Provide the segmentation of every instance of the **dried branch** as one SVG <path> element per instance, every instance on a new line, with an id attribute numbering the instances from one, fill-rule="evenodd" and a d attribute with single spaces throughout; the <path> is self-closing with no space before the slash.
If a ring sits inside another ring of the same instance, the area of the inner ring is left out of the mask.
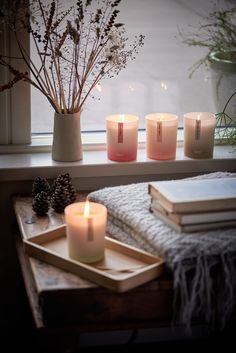
<path id="1" fill-rule="evenodd" d="M 98 82 L 105 77 L 112 77 L 120 72 L 126 66 L 129 61 L 134 59 L 139 48 L 143 45 L 144 37 L 140 36 L 132 45 L 128 47 L 128 39 L 125 29 L 125 25 L 116 21 L 119 13 L 118 7 L 122 0 L 76 0 L 73 6 L 67 7 L 66 3 L 59 0 L 51 0 L 48 6 L 43 0 L 12 0 L 9 5 L 8 0 L 1 0 L 0 7 L 0 18 L 15 35 L 20 53 L 18 60 L 22 60 L 30 72 L 31 77 L 8 65 L 4 57 L 0 57 L 0 65 L 7 66 L 14 78 L 0 87 L 1 91 L 10 88 L 19 81 L 23 80 L 34 86 L 43 94 L 44 94 L 57 113 L 72 113 L 82 110 L 87 99 Z M 37 60 L 33 60 L 23 46 L 18 35 L 19 31 L 26 31 L 32 37 Z"/>

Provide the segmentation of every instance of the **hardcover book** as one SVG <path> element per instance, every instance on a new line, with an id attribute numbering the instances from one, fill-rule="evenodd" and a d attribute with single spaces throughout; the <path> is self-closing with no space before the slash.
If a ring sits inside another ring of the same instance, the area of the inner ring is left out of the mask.
<path id="1" fill-rule="evenodd" d="M 230 210 L 201 212 L 187 213 L 179 213 L 169 212 L 164 208 L 161 205 L 157 199 L 152 199 L 150 207 L 151 212 L 152 211 L 156 211 L 162 213 L 178 224 L 184 225 L 196 223 L 204 223 L 211 222 L 224 221 L 235 220 L 236 222 L 236 209 Z"/>
<path id="2" fill-rule="evenodd" d="M 148 184 L 148 191 L 152 198 L 153 199 L 157 199 L 161 206 L 169 212 L 182 213 L 187 213 L 211 211 L 220 211 L 232 209 L 236 209 L 236 178 L 220 178 L 222 179 L 181 180 L 152 182 Z"/>
<path id="3" fill-rule="evenodd" d="M 235 227 L 236 225 L 236 219 L 234 220 L 219 221 L 204 223 L 183 224 L 179 224 L 174 221 L 169 217 L 163 213 L 156 210 L 157 209 L 152 209 L 151 212 L 161 220 L 171 227 L 179 232 L 195 232 L 203 230 L 218 229 L 226 227 Z"/>

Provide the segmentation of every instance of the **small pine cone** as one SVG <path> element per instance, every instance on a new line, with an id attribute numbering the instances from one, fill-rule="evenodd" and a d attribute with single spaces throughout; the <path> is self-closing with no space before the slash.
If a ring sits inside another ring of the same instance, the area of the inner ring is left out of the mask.
<path id="1" fill-rule="evenodd" d="M 65 186 L 66 183 L 69 182 L 70 178 L 69 173 L 65 173 L 67 174 L 59 174 L 57 178 L 54 181 L 52 187 L 52 194 L 54 193 L 57 186 Z"/>
<path id="2" fill-rule="evenodd" d="M 45 178 L 37 177 L 34 180 L 32 188 L 32 196 L 33 198 L 39 193 L 42 191 L 46 192 L 48 196 L 49 194 L 50 196 L 51 189 L 50 191 L 50 186 L 48 182 Z"/>
<path id="3" fill-rule="evenodd" d="M 70 200 L 70 196 L 68 191 L 66 187 L 59 185 L 58 185 L 55 190 L 54 194 L 52 196 L 51 201 L 51 205 L 54 210 L 59 213 L 63 213 L 64 212 L 64 208 L 71 203 Z"/>
<path id="4" fill-rule="evenodd" d="M 70 173 L 64 173 L 66 174 L 62 174 L 58 175 L 58 176 L 54 182 L 52 188 L 52 192 L 54 195 L 55 190 L 57 187 L 58 186 L 62 186 L 66 188 L 68 190 L 70 198 L 70 203 L 74 202 L 76 200 L 77 194 L 76 190 L 72 183 L 71 178 L 69 174 Z"/>
<path id="5" fill-rule="evenodd" d="M 71 182 L 68 186 L 68 189 L 70 197 L 70 203 L 72 203 L 76 200 L 77 196 L 77 193 L 75 188 Z"/>
<path id="6" fill-rule="evenodd" d="M 55 179 L 52 184 L 51 191 L 51 197 L 53 195 L 55 191 L 57 186 L 59 186 L 58 182 L 57 184 L 57 179 Z"/>
<path id="7" fill-rule="evenodd" d="M 33 199 L 32 204 L 32 208 L 35 213 L 39 216 L 44 216 L 48 212 L 50 205 L 50 200 L 48 195 L 47 192 L 43 191 L 40 191 Z"/>

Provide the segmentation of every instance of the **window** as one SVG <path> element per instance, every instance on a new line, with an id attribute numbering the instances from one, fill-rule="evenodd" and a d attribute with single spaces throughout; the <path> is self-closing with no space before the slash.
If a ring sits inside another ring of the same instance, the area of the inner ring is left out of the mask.
<path id="1" fill-rule="evenodd" d="M 139 116 L 141 129 L 145 129 L 145 115 L 152 112 L 169 112 L 178 114 L 181 126 L 183 113 L 191 111 L 215 111 L 215 107 L 212 90 L 212 80 L 209 72 L 203 68 L 197 71 L 192 79 L 189 79 L 189 69 L 203 54 L 202 50 L 198 48 L 193 49 L 182 44 L 178 32 L 178 28 L 183 28 L 190 25 L 197 26 L 199 21 L 199 16 L 212 10 L 212 2 L 203 0 L 196 1 L 192 0 L 175 1 L 171 0 L 124 0 L 121 4 L 120 22 L 124 22 L 130 36 L 141 33 L 146 36 L 144 47 L 140 51 L 135 61 L 131 62 L 116 78 L 101 81 L 101 91 L 94 92 L 96 99 L 88 100 L 82 115 L 82 130 L 87 131 L 98 131 L 105 130 L 105 117 L 110 114 L 121 113 L 135 114 Z M 16 118 L 12 115 L 13 122 L 7 127 L 14 128 L 14 137 L 7 141 L 18 143 L 28 142 L 30 131 L 34 134 L 51 133 L 53 125 L 53 111 L 45 97 L 38 91 L 31 88 L 31 111 L 29 108 L 29 93 L 26 87 L 18 86 L 18 91 L 11 91 L 12 113 L 21 112 L 20 116 Z M 21 103 L 23 108 L 14 107 L 14 96 L 21 94 L 28 99 L 27 104 L 25 98 L 17 99 L 17 104 Z M 1 117 L 1 126 L 4 126 L 4 113 Z M 31 125 L 28 117 L 31 116 Z M 20 119 L 24 120 L 23 126 Z M 32 56 L 36 55 L 31 51 Z"/>
<path id="2" fill-rule="evenodd" d="M 101 81 L 101 92 L 94 92 L 97 98 L 88 100 L 83 112 L 81 121 L 83 131 L 105 130 L 105 116 L 115 113 L 127 113 L 139 115 L 140 121 L 140 129 L 145 127 L 145 115 L 154 111 L 176 113 L 182 123 L 182 113 L 195 110 L 208 111 L 214 111 L 214 105 L 212 101 L 211 84 L 208 73 L 200 69 L 190 81 L 189 76 L 189 69 L 198 58 L 202 56 L 202 51 L 198 49 L 191 49 L 180 43 L 178 36 L 178 27 L 197 24 L 199 20 L 199 14 L 203 14 L 210 9 L 210 1 L 201 1 L 201 6 L 194 0 L 177 1 L 169 0 L 126 0 L 121 3 L 119 21 L 126 24 L 127 31 L 131 37 L 141 33 L 145 35 L 145 43 L 134 61 L 128 65 L 117 77 Z M 51 132 L 53 124 L 53 112 L 48 103 L 40 93 L 32 89 L 32 133 L 40 133 Z"/>

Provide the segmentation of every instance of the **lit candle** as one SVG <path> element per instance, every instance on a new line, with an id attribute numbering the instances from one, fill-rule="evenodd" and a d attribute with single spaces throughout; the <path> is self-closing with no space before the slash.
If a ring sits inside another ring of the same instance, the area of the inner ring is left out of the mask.
<path id="1" fill-rule="evenodd" d="M 176 153 L 177 132 L 178 124 L 178 119 L 177 115 L 166 113 L 155 113 L 153 114 L 148 114 L 146 117 L 146 135 L 147 133 L 146 145 L 147 157 L 152 159 L 159 160 L 164 160 L 175 159 Z"/>
<path id="2" fill-rule="evenodd" d="M 193 112 L 184 114 L 184 152 L 185 156 L 192 158 L 212 158 L 213 154 L 214 142 L 214 134 L 216 123 L 216 118 L 213 113 L 203 112 Z"/>
<path id="3" fill-rule="evenodd" d="M 107 138 L 107 151 L 109 159 L 115 161 L 128 161 L 135 160 L 137 157 L 138 130 L 138 123 L 139 119 L 137 116 L 131 115 L 120 114 L 118 115 L 111 115 L 106 118 Z"/>
<path id="4" fill-rule="evenodd" d="M 69 256 L 73 259 L 87 263 L 99 261 L 104 257 L 104 238 L 106 230 L 107 210 L 105 206 L 97 203 L 87 201 L 85 202 L 72 203 L 65 208 L 65 212 L 66 230 L 68 242 Z"/>

